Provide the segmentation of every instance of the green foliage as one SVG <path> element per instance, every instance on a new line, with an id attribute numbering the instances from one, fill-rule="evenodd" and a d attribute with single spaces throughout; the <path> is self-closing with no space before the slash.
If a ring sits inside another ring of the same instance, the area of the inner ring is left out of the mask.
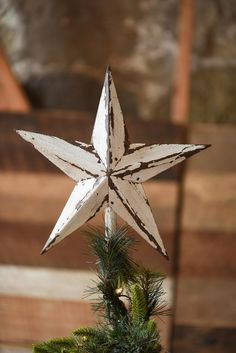
<path id="1" fill-rule="evenodd" d="M 88 294 L 95 294 L 99 298 L 95 303 L 95 309 L 100 311 L 103 318 L 102 322 L 94 328 L 81 328 L 73 332 L 71 338 L 58 339 L 35 345 L 33 349 L 33 353 L 146 353 L 159 353 L 161 349 L 159 333 L 155 321 L 150 318 L 155 315 L 165 315 L 169 313 L 166 309 L 162 299 L 164 293 L 162 287 L 164 276 L 159 273 L 151 271 L 139 266 L 131 259 L 129 255 L 133 242 L 129 237 L 126 237 L 126 230 L 121 229 L 106 237 L 96 232 L 90 233 L 91 241 L 91 248 L 93 253 L 97 258 L 96 262 L 98 269 L 97 274 L 98 278 L 93 287 L 88 290 Z"/>
<path id="2" fill-rule="evenodd" d="M 83 336 L 84 340 L 82 341 L 78 338 L 78 352 L 85 353 L 85 352 L 92 353 L 158 353 L 161 349 L 159 342 L 159 335 L 155 326 L 155 322 L 151 320 L 146 323 L 136 322 L 131 324 L 125 320 L 123 321 L 117 322 L 115 326 L 104 325 L 93 331 L 93 335 L 89 336 Z M 80 345 L 81 341 L 83 345 Z"/>
<path id="3" fill-rule="evenodd" d="M 115 327 L 110 330 L 108 340 L 110 348 L 107 352 L 112 353 L 155 353 L 160 352 L 161 348 L 159 341 L 159 335 L 157 330 L 153 331 L 147 329 L 147 323 L 138 322 L 131 322 L 133 323 L 122 322 L 118 323 Z"/>
<path id="4" fill-rule="evenodd" d="M 147 313 L 147 303 L 143 289 L 141 288 L 139 284 L 135 283 L 131 285 L 129 290 L 130 294 L 131 306 L 131 316 L 133 321 L 141 322 L 145 321 Z"/>
<path id="5" fill-rule="evenodd" d="M 129 237 L 126 237 L 127 229 L 120 229 L 115 232 L 110 234 L 109 238 L 105 237 L 99 233 L 95 232 L 90 234 L 91 240 L 91 247 L 92 251 L 97 258 L 98 272 L 99 276 L 104 280 L 108 280 L 112 282 L 113 286 L 118 286 L 119 282 L 122 283 L 126 283 L 133 278 L 134 268 L 134 263 L 130 257 L 129 250 L 133 244 L 133 240 Z"/>
<path id="6" fill-rule="evenodd" d="M 83 337 L 94 337 L 97 333 L 98 330 L 95 328 L 87 327 L 85 328 L 81 328 L 73 332 L 73 334 L 77 339 L 81 339 L 82 338 L 83 340 Z"/>
<path id="7" fill-rule="evenodd" d="M 146 326 L 147 330 L 151 332 L 149 333 L 153 332 L 152 333 L 156 331 L 156 324 L 154 320 L 148 320 Z"/>
<path id="8" fill-rule="evenodd" d="M 129 255 L 129 250 L 133 243 L 132 239 L 126 236 L 126 229 L 121 229 L 112 234 L 107 238 L 98 233 L 91 234 L 91 245 L 92 251 L 97 258 L 98 274 L 98 280 L 95 284 L 95 287 L 89 289 L 87 293 L 99 295 L 99 298 L 95 305 L 95 309 L 105 311 L 108 321 L 114 322 L 128 316 L 128 311 L 120 297 L 122 295 L 118 291 L 119 288 L 123 288 L 129 281 L 134 280 L 135 265 Z"/>
<path id="9" fill-rule="evenodd" d="M 145 320 L 148 320 L 152 316 L 156 315 L 158 316 L 165 315 L 169 315 L 170 313 L 168 309 L 166 309 L 166 305 L 162 298 L 165 293 L 163 287 L 164 275 L 139 266 L 137 270 L 135 278 L 135 282 L 141 287 L 146 303 L 146 313 Z"/>
<path id="10" fill-rule="evenodd" d="M 76 352 L 83 353 L 108 353 L 109 351 L 109 346 L 107 338 L 107 330 L 103 327 L 99 327 L 95 328 L 83 328 L 75 331 L 73 334 L 78 346 L 78 351 Z"/>
<path id="11" fill-rule="evenodd" d="M 78 348 L 76 342 L 73 338 L 67 337 L 69 338 L 65 338 L 55 339 L 45 342 L 33 345 L 33 353 L 74 353 L 78 352 Z"/>

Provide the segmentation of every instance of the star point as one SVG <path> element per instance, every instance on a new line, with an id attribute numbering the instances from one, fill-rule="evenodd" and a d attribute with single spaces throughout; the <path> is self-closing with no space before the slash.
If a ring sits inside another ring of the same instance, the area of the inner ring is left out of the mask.
<path id="1" fill-rule="evenodd" d="M 109 66 L 106 71 L 105 78 L 94 126 L 90 145 L 77 141 L 75 145 L 55 137 L 20 130 L 16 131 L 22 138 L 31 143 L 41 153 L 77 183 L 75 186 L 41 253 L 41 255 L 92 218 L 103 208 L 108 206 L 128 224 L 151 245 L 167 258 L 168 256 L 141 183 L 177 164 L 196 153 L 206 149 L 210 145 L 176 144 L 158 144 L 148 145 L 141 143 L 130 144 L 129 141 L 123 116 L 117 95 Z"/>

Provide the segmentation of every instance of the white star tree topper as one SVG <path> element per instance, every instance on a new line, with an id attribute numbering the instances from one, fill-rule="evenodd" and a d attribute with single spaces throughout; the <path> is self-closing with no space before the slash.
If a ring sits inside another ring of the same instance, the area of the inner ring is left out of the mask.
<path id="1" fill-rule="evenodd" d="M 17 131 L 23 139 L 33 144 L 36 149 L 76 182 L 75 186 L 63 210 L 42 251 L 44 253 L 97 214 L 100 209 L 109 207 L 126 222 L 150 244 L 164 255 L 168 257 L 141 183 L 146 181 L 158 174 L 183 161 L 188 157 L 208 147 L 210 145 L 180 144 L 159 144 L 147 145 L 142 143 L 130 144 L 128 138 L 124 120 L 113 81 L 110 68 L 108 68 L 105 75 L 105 79 L 99 104 L 92 136 L 91 145 L 76 141 L 74 145 L 56 137 L 19 130 Z"/>

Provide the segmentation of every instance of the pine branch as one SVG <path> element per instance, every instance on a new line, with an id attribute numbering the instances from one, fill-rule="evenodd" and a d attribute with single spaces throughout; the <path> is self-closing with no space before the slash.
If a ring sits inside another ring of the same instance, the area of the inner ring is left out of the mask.
<path id="1" fill-rule="evenodd" d="M 142 267 L 138 267 L 135 282 L 142 288 L 144 297 L 145 297 L 147 309 L 145 320 L 149 320 L 153 315 L 161 316 L 165 316 L 170 314 L 170 309 L 166 308 L 166 304 L 164 300 L 163 301 L 163 296 L 165 292 L 163 288 L 164 275 L 157 272 L 151 271 Z"/>
<path id="2" fill-rule="evenodd" d="M 102 234 L 97 233 L 99 232 L 90 233 L 91 239 L 91 246 L 92 252 L 97 258 L 98 272 L 100 276 L 109 280 L 113 280 L 118 282 L 127 283 L 133 276 L 133 271 L 134 264 L 133 260 L 129 257 L 129 251 L 134 242 L 130 237 L 126 237 L 127 229 L 122 228 L 111 233 L 108 239 Z"/>
<path id="3" fill-rule="evenodd" d="M 77 329 L 77 330 L 73 332 L 74 337 L 75 336 L 77 340 L 83 340 L 94 337 L 97 335 L 98 331 L 96 328 L 86 327 L 87 328 L 83 328 Z"/>
<path id="4" fill-rule="evenodd" d="M 147 305 L 144 291 L 143 290 L 140 286 L 139 284 L 135 283 L 130 286 L 130 290 L 131 310 L 131 315 L 133 322 L 144 322 L 147 315 Z"/>
<path id="5" fill-rule="evenodd" d="M 79 353 L 111 353 L 107 333 L 108 332 L 105 326 L 101 327 L 99 326 L 95 328 L 84 328 L 76 330 L 73 334 L 75 338 L 79 348 Z"/>
<path id="6" fill-rule="evenodd" d="M 75 340 L 72 338 L 68 337 L 66 338 L 62 338 L 49 340 L 49 341 L 33 345 L 33 353 L 77 353 L 78 351 L 78 347 Z"/>
<path id="7" fill-rule="evenodd" d="M 158 353 L 161 351 L 161 347 L 159 343 L 159 335 L 157 330 L 153 330 L 147 329 L 147 324 L 139 322 L 128 323 L 123 321 L 118 323 L 114 328 L 110 329 L 108 336 L 108 342 L 111 342 L 109 347 L 114 348 L 108 352 L 111 353 Z"/>
<path id="8" fill-rule="evenodd" d="M 133 243 L 132 239 L 126 237 L 127 230 L 121 229 L 110 234 L 109 238 L 106 238 L 102 235 L 95 233 L 91 234 L 91 246 L 93 253 L 97 256 L 98 276 L 98 280 L 95 284 L 95 287 L 89 289 L 88 293 L 92 294 L 96 293 L 100 294 L 99 299 L 95 305 L 95 310 L 105 310 L 107 319 L 111 323 L 113 323 L 124 318 L 128 319 L 128 312 L 124 303 L 121 299 L 122 288 L 130 281 L 134 279 L 135 265 L 129 255 L 129 249 Z"/>
<path id="9" fill-rule="evenodd" d="M 73 332 L 72 337 L 68 338 L 57 339 L 38 344 L 33 347 L 33 353 L 159 353 L 161 350 L 159 332 L 154 321 L 149 318 L 154 315 L 162 315 L 168 313 L 162 298 L 164 293 L 162 285 L 163 285 L 164 276 L 160 274 L 141 267 L 134 263 L 129 254 L 133 242 L 130 238 L 126 236 L 126 230 L 122 229 L 113 233 L 107 238 L 97 232 L 90 233 L 92 252 L 97 256 L 98 276 L 98 280 L 94 283 L 94 287 L 89 289 L 89 294 L 99 294 L 99 299 L 96 304 L 96 309 L 102 309 L 103 322 L 94 328 L 81 328 Z M 123 303 L 123 297 L 127 299 Z"/>

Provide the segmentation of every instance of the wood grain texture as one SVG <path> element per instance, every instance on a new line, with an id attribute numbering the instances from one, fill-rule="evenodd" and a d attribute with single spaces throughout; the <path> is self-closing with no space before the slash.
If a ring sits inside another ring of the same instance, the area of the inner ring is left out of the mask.
<path id="1" fill-rule="evenodd" d="M 30 344 L 58 337 L 64 337 L 69 335 L 76 329 L 80 327 L 91 326 L 95 325 L 96 317 L 91 310 L 91 305 L 82 301 L 53 300 L 33 298 L 28 298 L 13 296 L 12 297 L 0 296 L 0 323 L 1 327 L 0 336 L 0 343 L 16 344 L 21 345 L 26 344 Z M 169 324 L 169 317 L 161 321 L 156 321 L 161 333 L 161 341 L 165 348 L 168 348 Z"/>
<path id="2" fill-rule="evenodd" d="M 211 143 L 212 147 L 200 156 L 189 160 L 186 170 L 184 189 L 183 211 L 178 280 L 175 331 L 173 352 L 232 352 L 232 336 L 235 329 L 236 316 L 235 305 L 236 288 L 234 280 L 236 273 L 235 259 L 236 233 L 235 213 L 236 209 L 235 179 L 236 163 L 234 152 L 236 145 L 235 135 L 236 131 L 234 126 L 204 124 L 197 124 L 189 126 L 189 142 L 206 142 Z"/>
<path id="3" fill-rule="evenodd" d="M 77 139 L 89 143 L 95 116 L 80 112 L 48 111 L 35 111 L 29 114 L 0 113 L 0 170 L 51 172 L 58 173 L 58 169 L 49 163 L 46 159 L 42 157 L 35 151 L 21 141 L 15 132 L 15 129 L 39 132 L 50 135 L 55 135 L 69 141 Z M 146 143 L 181 143 L 185 132 L 184 128 L 176 126 L 170 123 L 144 122 L 127 116 L 126 121 L 127 127 L 130 133 L 130 139 L 133 141 L 142 141 Z M 178 178 L 178 167 L 177 167 L 168 172 L 165 172 L 162 178 Z"/>
<path id="4" fill-rule="evenodd" d="M 7 264 L 34 266 L 80 269 L 91 269 L 95 268 L 95 260 L 89 252 L 88 243 L 88 239 L 85 234 L 88 228 L 84 228 L 72 235 L 70 239 L 66 239 L 63 244 L 60 244 L 56 247 L 46 256 L 40 254 L 42 246 L 45 242 L 53 225 L 39 225 L 35 224 L 18 222 L 6 222 L 0 221 L 1 231 L 0 263 Z M 136 261 L 154 270 L 161 271 L 167 275 L 171 273 L 171 268 L 172 262 L 158 255 L 155 249 L 153 248 L 131 230 L 129 230 L 129 235 L 137 241 L 136 249 L 133 253 L 133 256 Z M 170 256 L 172 255 L 173 234 L 167 231 L 162 231 Z"/>
<path id="5" fill-rule="evenodd" d="M 90 287 L 94 285 L 94 281 L 97 280 L 97 276 L 95 272 L 91 270 L 80 270 L 58 269 L 35 267 L 22 266 L 0 265 L 0 295 L 7 296 L 15 296 L 27 298 L 34 298 L 77 301 L 90 302 L 95 299 L 97 299 L 97 295 L 88 296 L 86 290 Z M 171 292 L 172 286 L 172 281 L 169 277 L 164 280 L 163 284 L 164 294 L 163 298 L 169 307 L 171 306 L 172 302 Z"/>
<path id="6" fill-rule="evenodd" d="M 83 254 L 88 252 L 86 243 L 83 235 L 84 231 L 87 227 L 83 228 L 71 237 L 71 242 L 65 242 L 65 254 L 60 246 L 59 253 L 56 249 L 50 256 L 40 257 L 39 253 L 47 237 L 53 228 L 53 224 L 58 216 L 61 209 L 72 186 L 72 182 L 66 177 L 49 174 L 45 174 L 15 173 L 0 173 L 0 193 L 2 202 L 0 205 L 0 214 L 1 224 L 3 231 L 1 237 L 3 247 L 0 250 L 0 260 L 6 263 L 37 264 L 38 260 L 41 265 L 64 266 L 73 267 L 80 266 L 88 268 L 89 265 L 81 263 L 88 258 Z M 175 221 L 175 213 L 177 190 L 177 184 L 174 182 L 164 182 L 162 181 L 158 183 L 154 182 L 148 182 L 145 186 L 145 191 L 150 200 L 154 215 L 159 222 L 170 255 L 172 252 L 172 240 Z M 160 266 L 169 269 L 169 264 L 164 265 L 162 260 L 158 260 L 159 256 L 148 249 L 144 242 L 140 240 L 140 249 L 137 253 L 138 257 L 143 255 L 152 266 Z M 90 224 L 94 226 L 102 226 L 103 222 L 103 215 L 100 213 Z M 19 236 L 22 237 L 22 241 L 18 242 Z M 120 219 L 119 224 L 125 224 Z M 14 249 L 16 242 L 19 246 Z M 29 252 L 27 256 L 27 245 Z M 11 188 L 14 184 L 15 189 Z M 134 232 L 130 231 L 131 236 Z"/>
<path id="7" fill-rule="evenodd" d="M 30 298 L 26 298 L 14 296 L 0 296 L 0 324 L 1 328 L 0 333 L 0 342 L 23 343 L 34 343 L 38 341 L 50 339 L 54 337 L 63 337 L 68 335 L 74 330 L 82 326 L 93 325 L 95 322 L 95 315 L 92 313 L 90 304 L 88 303 L 77 301 L 57 300 Z"/>
<path id="8" fill-rule="evenodd" d="M 86 227 L 72 236 L 70 240 L 65 242 L 64 246 L 54 250 L 49 256 L 39 256 L 40 250 L 52 228 L 53 222 L 64 202 L 63 195 L 63 186 L 68 187 L 62 182 L 55 183 L 57 178 L 49 177 L 48 182 L 46 176 L 43 180 L 32 177 L 26 178 L 20 175 L 19 179 L 15 178 L 16 183 L 19 187 L 15 195 L 6 192 L 1 198 L 5 206 L 1 208 L 2 228 L 1 241 L 3 245 L 0 250 L 0 260 L 9 263 L 30 264 L 46 266 L 51 266 L 87 268 L 91 265 L 85 262 L 92 259 L 84 255 L 88 253 L 87 244 L 84 233 Z M 163 235 L 167 243 L 168 250 L 171 252 L 171 241 L 173 234 L 176 185 L 168 183 L 158 187 L 152 184 L 147 184 L 147 189 L 148 195 L 151 195 L 151 200 L 155 212 L 161 220 Z M 161 258 L 140 240 L 140 244 L 137 256 L 144 261 L 147 259 L 148 263 L 158 267 L 161 262 L 161 268 L 169 267 L 169 263 L 165 263 L 158 258 Z M 91 223 L 95 226 L 102 225 L 103 219 L 100 216 Z M 21 181 L 27 181 L 27 190 L 24 191 L 21 187 Z M 154 204 L 155 198 L 163 200 L 161 206 Z M 41 180 L 43 187 L 39 188 L 33 187 Z M 9 174 L 6 180 L 11 183 Z M 25 206 L 22 208 L 22 201 Z M 7 209 L 12 211 L 10 214 Z M 169 223 L 165 222 L 169 219 Z"/>
<path id="9" fill-rule="evenodd" d="M 82 271 L 34 268 L 27 267 L 5 266 L 0 266 L 0 323 L 4 328 L 0 335 L 0 342 L 7 343 L 19 343 L 17 344 L 29 343 L 54 337 L 69 335 L 71 331 L 81 326 L 93 325 L 98 316 L 93 314 L 89 302 L 92 298 L 84 297 L 84 290 L 97 278 L 94 273 L 90 271 Z M 169 331 L 169 317 L 163 321 L 157 320 L 158 326 L 161 330 L 162 335 L 161 338 L 165 345 L 167 344 Z M 169 306 L 171 304 L 171 281 L 169 278 L 164 281 L 165 299 Z"/>
<path id="10" fill-rule="evenodd" d="M 173 350 L 173 353 L 223 353 L 235 353 L 235 339 L 236 331 L 235 329 L 221 328 L 201 327 L 178 325 L 175 329 L 175 338 Z"/>
<path id="11" fill-rule="evenodd" d="M 235 126 L 224 125 L 202 124 L 197 124 L 190 127 L 189 135 L 191 143 L 196 140 L 200 142 L 207 140 L 213 146 L 202 155 L 190 160 L 187 167 L 187 174 L 185 180 L 185 192 L 183 220 L 183 226 L 184 230 L 192 232 L 204 231 L 211 232 L 219 232 L 234 233 L 236 230 L 236 222 L 235 218 L 236 206 L 236 161 L 234 152 L 236 147 L 236 130 Z"/>
<path id="12" fill-rule="evenodd" d="M 68 196 L 75 183 L 65 176 L 46 173 L 0 172 L 0 195 L 1 199 L 0 208 L 0 219 L 10 222 L 28 222 L 31 224 L 53 224 L 60 213 L 61 209 L 64 205 Z M 160 226 L 164 231 L 173 232 L 175 224 L 175 211 L 177 200 L 177 196 L 178 184 L 173 181 L 164 181 L 162 180 L 157 182 L 153 181 L 147 182 L 144 186 L 145 192 L 150 202 L 154 215 L 158 220 Z M 95 220 L 90 220 L 94 225 L 94 221 L 102 223 L 102 217 L 98 215 Z"/>
<path id="13" fill-rule="evenodd" d="M 189 143 L 210 143 L 212 147 L 202 154 L 197 156 L 193 159 L 189 159 L 188 164 L 188 168 L 189 172 L 193 171 L 198 172 L 213 174 L 213 175 L 217 173 L 222 174 L 228 173 L 230 174 L 236 172 L 236 161 L 235 157 L 236 141 L 235 137 L 236 135 L 236 126 L 232 124 L 191 124 L 189 127 Z"/>
<path id="14" fill-rule="evenodd" d="M 236 316 L 235 298 L 236 296 L 236 286 L 233 278 L 206 278 L 193 277 L 181 277 L 178 282 L 178 292 L 177 303 L 176 324 L 179 325 L 187 325 L 199 327 L 218 327 L 235 328 Z"/>
<path id="15" fill-rule="evenodd" d="M 185 181 L 184 209 L 183 214 L 183 228 L 188 231 L 203 231 L 201 230 L 217 232 L 236 232 L 236 220 L 235 216 L 236 208 L 236 173 L 221 173 L 217 174 L 194 172 L 192 171 L 187 174 Z"/>
<path id="16" fill-rule="evenodd" d="M 28 298 L 39 298 L 43 299 L 81 301 L 89 302 L 89 298 L 85 298 L 85 292 L 88 287 L 92 285 L 96 279 L 95 271 L 87 270 L 77 270 L 59 269 L 36 267 L 5 265 L 0 265 L 0 296 L 16 296 Z M 169 287 L 168 283 L 165 284 Z"/>
<path id="17" fill-rule="evenodd" d="M 191 232 L 189 231 L 183 231 L 181 239 L 181 254 L 179 268 L 180 276 L 190 277 L 215 278 L 235 278 L 236 274 L 235 249 L 236 249 L 236 232 L 229 232 L 222 230 L 223 226 L 220 231 L 212 231 L 196 230 Z"/>

